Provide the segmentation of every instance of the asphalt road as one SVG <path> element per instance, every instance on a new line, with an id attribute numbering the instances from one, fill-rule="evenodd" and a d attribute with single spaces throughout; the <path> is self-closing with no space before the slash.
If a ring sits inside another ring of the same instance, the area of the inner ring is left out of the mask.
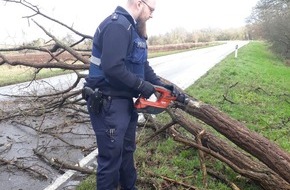
<path id="1" fill-rule="evenodd" d="M 170 55 L 158 58 L 151 59 L 151 64 L 158 75 L 170 81 L 178 86 L 183 89 L 187 88 L 203 75 L 211 68 L 222 60 L 227 56 L 235 51 L 237 46 L 240 48 L 248 43 L 248 41 L 232 41 L 225 44 L 217 46 L 181 53 L 174 55 Z"/>

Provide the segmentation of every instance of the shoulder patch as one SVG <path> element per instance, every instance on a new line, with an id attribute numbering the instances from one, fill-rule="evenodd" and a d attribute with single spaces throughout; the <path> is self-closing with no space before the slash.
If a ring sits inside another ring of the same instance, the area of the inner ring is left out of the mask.
<path id="1" fill-rule="evenodd" d="M 113 20 L 117 20 L 119 16 L 118 14 L 114 12 L 111 16 L 112 21 Z"/>

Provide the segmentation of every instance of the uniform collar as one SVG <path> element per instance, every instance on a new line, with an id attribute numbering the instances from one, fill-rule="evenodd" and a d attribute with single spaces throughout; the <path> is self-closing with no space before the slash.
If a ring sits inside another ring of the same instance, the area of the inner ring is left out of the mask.
<path id="1" fill-rule="evenodd" d="M 129 21 L 131 23 L 135 26 L 136 25 L 136 21 L 130 13 L 129 10 L 127 10 L 124 8 L 120 6 L 118 6 L 115 10 L 115 11 L 117 14 L 121 14 L 125 16 Z"/>

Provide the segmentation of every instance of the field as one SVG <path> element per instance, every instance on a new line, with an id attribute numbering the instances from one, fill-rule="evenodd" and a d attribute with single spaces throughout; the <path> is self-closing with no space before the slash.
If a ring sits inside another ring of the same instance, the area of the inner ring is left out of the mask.
<path id="1" fill-rule="evenodd" d="M 44 78 L 57 75 L 65 74 L 71 72 L 63 69 L 44 69 L 38 70 L 36 64 L 43 64 L 50 61 L 51 57 L 48 53 L 40 52 L 37 53 L 27 52 L 26 53 L 22 52 L 17 53 L 13 52 L 14 53 L 6 53 L 4 54 L 8 61 L 15 62 L 12 66 L 7 64 L 1 65 L 0 70 L 1 74 L 0 79 L 0 87 L 21 82 L 29 81 L 35 78 L 37 79 Z M 190 50 L 212 46 L 222 44 L 217 42 L 211 43 L 202 43 L 180 44 L 156 46 L 149 46 L 148 57 L 150 58 L 172 54 Z M 71 55 L 67 53 L 61 53 L 57 58 L 62 62 L 71 62 Z M 34 64 L 35 68 L 27 66 L 19 65 L 21 60 L 25 65 L 29 65 Z"/>
<path id="2" fill-rule="evenodd" d="M 44 78 L 68 73 L 72 71 L 68 71 L 61 69 L 54 68 L 52 69 L 43 69 L 39 70 L 39 69 L 28 66 L 18 65 L 14 66 L 6 64 L 2 65 L 1 64 L 0 71 L 1 72 L 0 79 L 0 87 L 3 86 L 14 84 L 22 82 L 31 81 L 29 80 Z M 9 62 L 15 62 L 15 64 L 19 64 L 20 61 L 24 63 L 33 64 L 45 63 L 49 61 L 51 59 L 49 55 L 45 53 L 16 53 L 18 54 L 12 53 L 14 54 L 6 54 L 5 56 Z M 59 60 L 62 61 L 69 60 L 71 56 L 68 54 L 62 54 L 59 56 Z"/>

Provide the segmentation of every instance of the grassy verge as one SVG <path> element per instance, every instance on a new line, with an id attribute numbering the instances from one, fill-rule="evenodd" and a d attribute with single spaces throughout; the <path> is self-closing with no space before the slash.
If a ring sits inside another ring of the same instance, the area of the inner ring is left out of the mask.
<path id="1" fill-rule="evenodd" d="M 239 56 L 236 60 L 233 56 L 230 56 L 213 69 L 209 71 L 207 75 L 198 80 L 195 85 L 188 89 L 189 94 L 204 102 L 214 105 L 234 118 L 246 123 L 249 128 L 262 134 L 266 137 L 278 143 L 283 149 L 290 151 L 290 74 L 290 67 L 285 65 L 282 60 L 270 53 L 267 49 L 266 44 L 256 42 L 252 42 L 246 47 L 239 51 Z"/>
<path id="2" fill-rule="evenodd" d="M 282 60 L 270 53 L 265 43 L 259 42 L 252 42 L 239 50 L 238 58 L 236 59 L 233 54 L 229 56 L 203 76 L 193 85 L 186 90 L 188 94 L 204 102 L 212 105 L 224 112 L 244 123 L 252 130 L 256 131 L 273 141 L 290 153 L 290 67 L 285 66 Z M 153 184 L 159 185 L 164 189 L 172 189 L 164 186 L 171 184 L 162 177 L 165 177 L 197 187 L 200 189 L 215 190 L 231 190 L 226 184 L 208 175 L 208 187 L 204 188 L 202 182 L 202 174 L 199 169 L 199 163 L 197 151 L 180 145 L 169 138 L 163 138 L 159 137 L 145 146 L 138 146 L 136 153 L 136 163 L 138 171 L 138 189 L 154 189 Z M 258 186 L 237 174 L 227 167 L 218 161 L 214 161 L 209 159 L 207 163 L 208 170 L 211 168 L 227 177 L 227 179 L 233 182 L 242 189 L 247 190 L 261 190 Z M 87 189 L 85 190 L 95 189 L 95 176 L 91 176 L 77 188 L 80 190 Z M 149 129 L 145 128 L 138 133 L 138 139 L 146 138 L 153 132 Z M 176 189 L 187 189 L 181 186 L 176 186 Z M 163 116 L 160 121 L 167 119 Z"/>

